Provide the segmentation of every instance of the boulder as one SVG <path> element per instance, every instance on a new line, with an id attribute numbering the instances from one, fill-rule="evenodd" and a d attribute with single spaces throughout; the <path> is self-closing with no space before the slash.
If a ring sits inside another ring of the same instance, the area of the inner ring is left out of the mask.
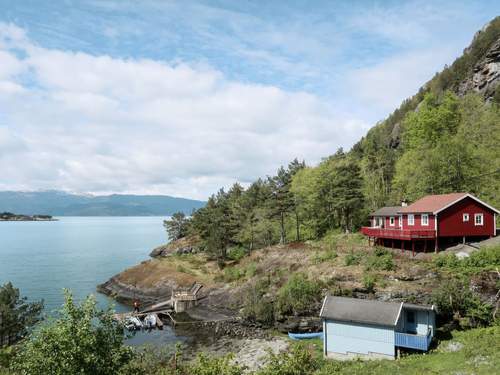
<path id="1" fill-rule="evenodd" d="M 179 255 L 190 254 L 195 253 L 199 251 L 199 239 L 194 236 L 190 236 L 176 240 L 164 245 L 157 247 L 150 253 L 150 257 L 156 258 L 159 257 L 166 257 L 174 255 Z"/>

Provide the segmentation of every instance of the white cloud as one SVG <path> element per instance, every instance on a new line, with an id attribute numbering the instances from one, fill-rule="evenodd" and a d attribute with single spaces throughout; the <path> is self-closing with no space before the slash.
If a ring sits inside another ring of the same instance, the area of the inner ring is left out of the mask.
<path id="1" fill-rule="evenodd" d="M 112 192 L 160 193 L 188 197 L 205 198 L 219 188 L 237 181 L 246 182 L 273 172 L 279 165 L 297 157 L 313 162 L 335 151 L 337 147 L 350 145 L 364 133 L 368 125 L 342 114 L 314 95 L 302 92 L 288 92 L 276 87 L 231 81 L 221 73 L 209 67 L 144 59 L 123 59 L 42 48 L 27 40 L 21 30 L 12 26 L 0 25 L 0 66 L 8 67 L 0 71 L 0 106 L 6 109 L 0 120 L 0 146 L 11 145 L 8 152 L 0 152 L 1 189 L 62 189 L 84 192 Z"/>
<path id="2" fill-rule="evenodd" d="M 399 54 L 385 60 L 381 63 L 373 66 L 368 66 L 351 71 L 348 77 L 348 84 L 352 89 L 352 93 L 358 100 L 366 105 L 375 107 L 384 115 L 391 112 L 401 104 L 402 99 L 407 98 L 415 94 L 421 86 L 455 57 L 456 49 L 452 48 L 433 49 L 413 51 Z"/>

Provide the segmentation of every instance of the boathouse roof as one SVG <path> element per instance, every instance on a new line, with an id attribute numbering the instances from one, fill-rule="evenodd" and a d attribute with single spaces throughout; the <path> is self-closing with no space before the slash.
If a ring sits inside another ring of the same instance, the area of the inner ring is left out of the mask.
<path id="1" fill-rule="evenodd" d="M 382 301 L 343 297 L 331 296 L 326 296 L 320 313 L 320 318 L 347 322 L 376 325 L 396 327 L 402 309 L 426 311 L 436 311 L 435 306 L 421 305 L 399 302 L 386 302 Z"/>
<path id="2" fill-rule="evenodd" d="M 402 302 L 384 302 L 375 300 L 371 300 L 331 296 L 326 296 L 320 314 L 321 318 L 336 320 L 347 322 L 361 323 L 388 326 L 396 326 L 402 306 Z"/>

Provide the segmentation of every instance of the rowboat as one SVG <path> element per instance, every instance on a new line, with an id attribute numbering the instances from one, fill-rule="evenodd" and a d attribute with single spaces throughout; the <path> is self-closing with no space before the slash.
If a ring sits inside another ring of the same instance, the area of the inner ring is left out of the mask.
<path id="1" fill-rule="evenodd" d="M 319 338 L 323 338 L 323 332 L 311 333 L 293 333 L 289 332 L 288 335 L 290 339 L 297 340 L 312 339 Z"/>

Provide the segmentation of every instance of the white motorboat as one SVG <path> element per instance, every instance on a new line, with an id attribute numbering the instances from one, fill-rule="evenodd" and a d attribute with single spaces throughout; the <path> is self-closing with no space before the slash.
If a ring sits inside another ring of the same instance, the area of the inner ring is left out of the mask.
<path id="1" fill-rule="evenodd" d="M 125 327 L 129 330 L 137 330 L 142 328 L 143 327 L 143 323 L 141 322 L 139 318 L 132 316 L 130 317 L 128 317 L 125 321 Z"/>

